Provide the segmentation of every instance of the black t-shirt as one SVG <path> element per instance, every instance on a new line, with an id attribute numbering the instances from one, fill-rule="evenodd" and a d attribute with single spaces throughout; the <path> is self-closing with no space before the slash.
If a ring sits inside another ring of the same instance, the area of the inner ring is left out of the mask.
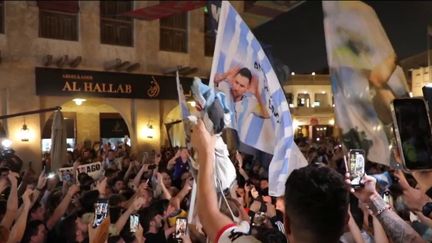
<path id="1" fill-rule="evenodd" d="M 146 239 L 145 243 L 165 243 L 167 242 L 163 228 L 156 233 L 148 233 L 144 234 L 144 236 Z"/>

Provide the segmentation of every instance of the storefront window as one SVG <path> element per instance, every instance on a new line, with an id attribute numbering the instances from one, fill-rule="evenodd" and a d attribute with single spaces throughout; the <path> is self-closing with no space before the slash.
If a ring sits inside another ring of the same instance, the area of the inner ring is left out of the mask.
<path id="1" fill-rule="evenodd" d="M 324 141 L 325 138 L 330 137 L 332 136 L 333 132 L 333 126 L 327 125 L 314 125 L 312 131 L 312 139 L 317 142 Z"/>
<path id="2" fill-rule="evenodd" d="M 130 137 L 129 131 L 125 122 L 119 113 L 99 113 L 100 129 L 100 136 L 103 144 L 108 144 L 109 142 L 114 150 L 117 146 L 121 144 L 126 143 L 131 146 L 129 137 Z"/>

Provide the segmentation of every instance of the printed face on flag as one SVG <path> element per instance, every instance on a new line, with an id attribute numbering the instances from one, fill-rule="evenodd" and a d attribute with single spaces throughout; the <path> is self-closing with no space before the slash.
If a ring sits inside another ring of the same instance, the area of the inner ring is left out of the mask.
<path id="1" fill-rule="evenodd" d="M 327 54 L 335 103 L 335 113 L 338 125 L 342 130 L 342 138 L 346 147 L 350 149 L 365 149 L 368 160 L 379 163 L 388 164 L 390 159 L 391 120 L 390 102 L 398 97 L 406 97 L 408 88 L 402 68 L 396 64 L 396 54 L 376 14 L 372 8 L 364 3 L 357 1 L 323 1 L 324 23 Z"/>
<path id="2" fill-rule="evenodd" d="M 283 195 L 285 181 L 292 170 L 308 164 L 293 141 L 292 121 L 285 94 L 271 65 L 260 44 L 248 27 L 228 1 L 223 1 L 220 13 L 210 80 L 210 87 L 224 93 L 225 101 L 230 111 L 230 123 L 228 127 L 234 129 L 240 150 L 256 156 L 269 156 L 269 194 L 275 196 Z"/>

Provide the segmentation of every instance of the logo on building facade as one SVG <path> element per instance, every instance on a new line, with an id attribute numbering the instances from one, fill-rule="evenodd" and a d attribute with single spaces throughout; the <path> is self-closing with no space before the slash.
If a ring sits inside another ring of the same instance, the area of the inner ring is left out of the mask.
<path id="1" fill-rule="evenodd" d="M 158 96 L 160 92 L 160 87 L 157 81 L 154 77 L 153 75 L 152 77 L 152 81 L 150 83 L 150 87 L 147 91 L 147 94 L 148 96 L 153 98 Z"/>

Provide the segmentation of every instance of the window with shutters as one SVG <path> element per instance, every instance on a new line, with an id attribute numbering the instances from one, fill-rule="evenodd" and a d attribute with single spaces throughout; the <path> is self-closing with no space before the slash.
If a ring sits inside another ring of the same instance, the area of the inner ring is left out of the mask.
<path id="1" fill-rule="evenodd" d="M 64 40 L 77 41 L 78 39 L 78 13 L 71 13 L 41 9 L 39 9 L 39 37 Z"/>
<path id="2" fill-rule="evenodd" d="M 166 51 L 179 52 L 187 52 L 188 41 L 187 18 L 187 11 L 186 13 L 182 13 L 172 16 L 160 19 L 160 50 Z"/>
<path id="3" fill-rule="evenodd" d="M 132 10 L 133 2 L 131 1 L 100 1 L 100 23 L 101 43 L 106 44 L 118 45 L 125 46 L 133 46 L 133 18 L 125 16 L 120 16 L 120 14 L 131 11 Z"/>
<path id="4" fill-rule="evenodd" d="M 213 56 L 215 45 L 215 34 L 211 32 L 213 32 L 214 31 L 210 25 L 210 14 L 208 10 L 206 8 L 206 11 L 204 11 L 204 32 L 205 30 L 204 37 L 204 48 L 205 56 Z"/>
<path id="5" fill-rule="evenodd" d="M 5 23 L 4 17 L 5 13 L 4 15 L 4 2 L 2 1 L 0 1 L 0 33 L 4 33 L 4 21 Z"/>

